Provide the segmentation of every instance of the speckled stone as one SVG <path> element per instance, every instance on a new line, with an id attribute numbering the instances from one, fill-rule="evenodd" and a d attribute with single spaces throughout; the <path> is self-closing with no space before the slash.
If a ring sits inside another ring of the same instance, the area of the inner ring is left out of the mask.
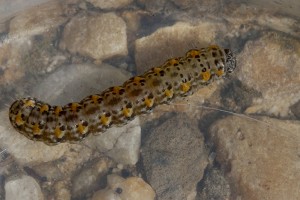
<path id="1" fill-rule="evenodd" d="M 211 167 L 206 169 L 206 172 L 202 180 L 199 182 L 197 191 L 198 191 L 197 195 L 195 199 L 198 200 L 209 199 L 213 200 L 214 199 L 230 199 L 231 191 L 230 184 L 229 182 L 224 175 L 224 174 L 221 169 L 215 168 L 211 168 Z"/>
<path id="2" fill-rule="evenodd" d="M 143 142 L 141 155 L 146 178 L 149 182 L 156 192 L 158 199 L 193 199 L 196 195 L 197 184 L 201 179 L 208 162 L 207 158 L 208 156 L 204 144 L 204 139 L 197 127 L 197 122 L 193 120 L 184 114 L 177 114 L 174 116 L 170 116 L 166 119 L 162 118 L 158 119 L 161 123 L 161 124 L 148 133 Z"/>

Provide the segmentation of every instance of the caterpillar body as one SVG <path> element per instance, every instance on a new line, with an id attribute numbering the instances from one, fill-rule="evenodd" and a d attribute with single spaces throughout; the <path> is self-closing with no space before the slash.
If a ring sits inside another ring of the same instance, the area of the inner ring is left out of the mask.
<path id="1" fill-rule="evenodd" d="M 215 44 L 205 48 L 189 50 L 184 57 L 172 58 L 166 61 L 163 65 L 153 68 L 141 75 L 133 77 L 120 86 L 111 87 L 99 94 L 90 95 L 79 102 L 73 102 L 63 106 L 53 106 L 31 97 L 17 100 L 11 105 L 9 112 L 10 121 L 13 127 L 19 132 L 31 140 L 41 141 L 49 145 L 57 144 L 61 142 L 65 142 L 80 141 L 91 133 L 102 132 L 114 125 L 119 126 L 125 124 L 136 116 L 150 111 L 157 105 L 167 103 L 176 98 L 184 97 L 217 79 L 224 77 L 233 72 L 236 66 L 236 59 L 231 50 L 221 48 Z"/>

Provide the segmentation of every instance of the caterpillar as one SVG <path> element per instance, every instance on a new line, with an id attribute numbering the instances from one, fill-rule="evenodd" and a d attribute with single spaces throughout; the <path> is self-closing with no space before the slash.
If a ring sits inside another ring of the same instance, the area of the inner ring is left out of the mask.
<path id="1" fill-rule="evenodd" d="M 120 86 L 111 87 L 98 94 L 91 95 L 78 102 L 73 102 L 63 106 L 52 106 L 37 99 L 29 97 L 16 100 L 11 106 L 9 110 L 9 118 L 12 125 L 15 129 L 23 135 L 32 140 L 45 142 L 45 144 L 52 145 L 64 142 L 69 142 L 80 141 L 86 137 L 91 133 L 103 132 L 112 126 L 120 126 L 126 124 L 136 116 L 145 113 L 150 112 L 156 105 L 168 103 L 176 98 L 182 98 L 193 93 L 196 90 L 209 84 L 215 80 L 224 77 L 233 72 L 236 67 L 236 59 L 231 50 L 222 48 L 216 45 L 212 45 L 205 48 L 189 50 L 183 57 L 172 58 L 166 61 L 163 65 L 153 68 L 138 76 L 132 77 Z"/>

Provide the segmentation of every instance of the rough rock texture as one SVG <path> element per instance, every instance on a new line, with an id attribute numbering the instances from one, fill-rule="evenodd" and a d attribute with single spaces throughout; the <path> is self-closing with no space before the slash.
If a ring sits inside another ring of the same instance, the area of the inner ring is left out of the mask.
<path id="1" fill-rule="evenodd" d="M 215 123 L 210 130 L 211 140 L 215 142 L 216 148 L 216 160 L 228 169 L 227 175 L 230 180 L 233 193 L 232 194 L 233 199 L 241 198 L 242 199 L 297 199 L 299 196 L 299 186 L 300 173 L 299 169 L 300 163 L 299 157 L 300 131 L 300 125 L 299 121 L 284 121 L 268 118 L 260 118 L 260 120 L 267 121 L 268 125 L 263 122 L 259 122 L 234 116 L 230 116 Z"/>
<path id="2" fill-rule="evenodd" d="M 171 117 L 148 133 L 149 135 L 143 140 L 144 144 L 142 147 L 142 160 L 145 171 L 145 176 L 147 180 L 156 192 L 158 199 L 193 199 L 196 195 L 197 184 L 202 177 L 205 168 L 208 162 L 207 159 L 207 153 L 205 149 L 203 136 L 197 128 L 197 123 L 184 114 L 178 114 L 175 116 Z"/>
<path id="3" fill-rule="evenodd" d="M 111 1 L 103 0 L 86 0 L 91 3 L 96 7 L 98 7 L 102 9 L 114 9 L 118 8 L 123 7 L 131 3 L 134 0 L 109 0 Z"/>
<path id="4" fill-rule="evenodd" d="M 230 189 L 230 185 L 229 183 L 224 176 L 224 175 L 221 170 L 214 168 L 210 168 L 206 169 L 205 174 L 202 180 L 199 182 L 198 187 L 198 191 L 197 195 L 196 200 L 205 200 L 224 199 L 230 199 L 230 195 L 231 193 Z"/>
<path id="5" fill-rule="evenodd" d="M 117 55 L 127 55 L 127 46 L 126 25 L 122 18 L 113 13 L 107 13 L 103 14 L 79 15 L 73 18 L 65 27 L 63 34 L 63 38 L 60 44 L 61 49 L 67 50 L 74 54 L 78 53 L 82 55 L 91 57 L 94 59 L 100 60 L 111 57 Z"/>
<path id="6" fill-rule="evenodd" d="M 155 196 L 155 193 L 153 189 L 142 179 L 138 177 L 130 177 L 126 179 L 123 178 L 116 175 L 109 175 L 107 179 L 108 179 L 108 184 L 107 188 L 99 191 L 95 193 L 92 199 L 93 200 L 142 200 L 140 199 L 147 200 L 154 200 Z"/>

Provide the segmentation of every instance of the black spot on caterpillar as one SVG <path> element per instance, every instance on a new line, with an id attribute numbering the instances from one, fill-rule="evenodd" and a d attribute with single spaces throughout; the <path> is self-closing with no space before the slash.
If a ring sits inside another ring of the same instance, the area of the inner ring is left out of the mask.
<path id="1" fill-rule="evenodd" d="M 9 112 L 9 116 L 11 123 L 16 130 L 25 136 L 32 140 L 41 141 L 49 145 L 57 144 L 63 142 L 80 141 L 91 133 L 99 132 L 103 132 L 113 125 L 121 125 L 125 124 L 136 116 L 150 111 L 157 105 L 167 103 L 176 98 L 184 97 L 191 94 L 196 90 L 207 85 L 217 79 L 224 77 L 233 72 L 236 66 L 236 60 L 230 49 L 223 49 L 215 45 L 205 48 L 189 50 L 184 57 L 173 58 L 166 61 L 163 65 L 153 68 L 141 75 L 133 77 L 120 86 L 111 87 L 99 94 L 90 95 L 79 102 L 73 102 L 63 106 L 52 106 L 48 104 L 31 97 L 17 100 L 11 106 Z"/>

